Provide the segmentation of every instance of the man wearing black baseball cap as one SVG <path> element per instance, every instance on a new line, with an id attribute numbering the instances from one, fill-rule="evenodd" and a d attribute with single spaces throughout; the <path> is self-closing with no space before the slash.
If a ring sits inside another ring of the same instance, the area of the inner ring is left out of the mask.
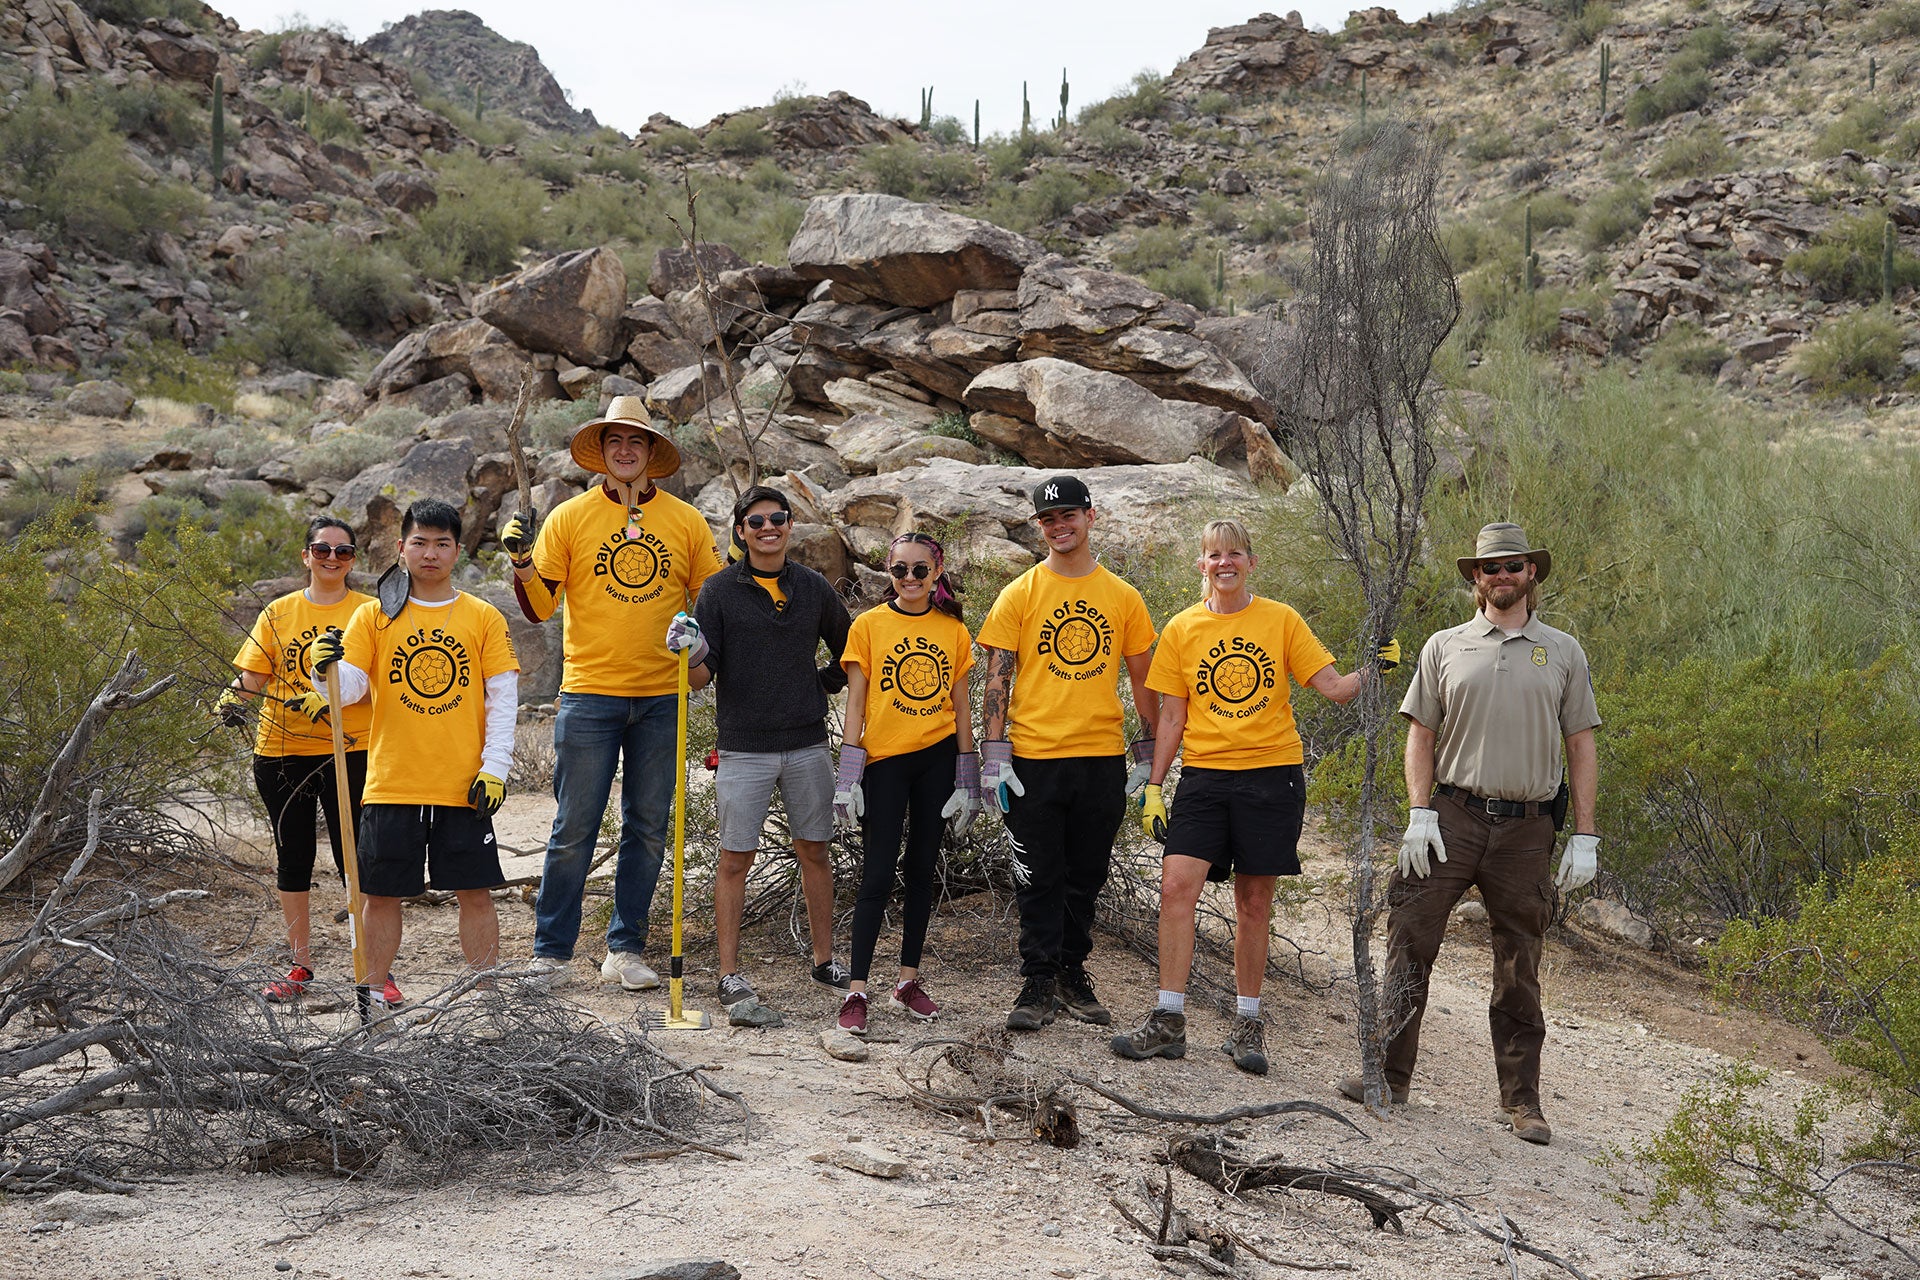
<path id="1" fill-rule="evenodd" d="M 1156 723 L 1159 699 L 1145 687 L 1155 632 L 1139 592 L 1096 562 L 1089 540 L 1096 518 L 1090 492 L 1078 477 L 1056 474 L 1033 489 L 1034 518 L 1048 546 L 1047 559 L 1010 583 L 998 596 L 977 638 L 986 653 L 981 785 L 1001 810 L 1014 846 L 1023 987 L 1007 1020 L 1009 1030 L 1038 1030 L 1061 1009 L 1081 1020 L 1105 1026 L 1111 1020 L 1085 972 L 1097 896 L 1104 885 L 1127 794 L 1144 784 L 1153 758 L 1153 742 L 1144 736 L 1132 745 L 1133 770 L 1130 775 L 1118 678 L 1124 665 L 1144 734 Z"/>

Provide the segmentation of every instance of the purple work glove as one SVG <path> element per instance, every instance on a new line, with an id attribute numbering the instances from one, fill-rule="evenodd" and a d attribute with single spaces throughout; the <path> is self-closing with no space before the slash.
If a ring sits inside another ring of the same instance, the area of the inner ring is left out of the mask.
<path id="1" fill-rule="evenodd" d="M 961 838 L 984 808 L 985 802 L 981 781 L 979 756 L 973 752 L 963 752 L 956 757 L 955 788 L 940 814 L 947 821 L 950 834 L 956 839 Z"/>
<path id="2" fill-rule="evenodd" d="M 833 807 L 836 821 L 843 826 L 857 826 L 864 815 L 864 800 L 861 784 L 868 753 L 862 748 L 843 743 L 840 754 Z"/>

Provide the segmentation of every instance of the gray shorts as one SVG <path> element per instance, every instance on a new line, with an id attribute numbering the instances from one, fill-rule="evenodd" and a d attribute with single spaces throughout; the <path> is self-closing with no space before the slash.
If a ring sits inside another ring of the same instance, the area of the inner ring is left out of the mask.
<path id="1" fill-rule="evenodd" d="M 832 808 L 836 775 L 830 748 L 824 743 L 786 752 L 760 752 L 720 751 L 715 782 L 720 843 L 724 850 L 743 853 L 757 850 L 777 784 L 794 839 L 825 843 L 833 837 L 834 827 Z"/>

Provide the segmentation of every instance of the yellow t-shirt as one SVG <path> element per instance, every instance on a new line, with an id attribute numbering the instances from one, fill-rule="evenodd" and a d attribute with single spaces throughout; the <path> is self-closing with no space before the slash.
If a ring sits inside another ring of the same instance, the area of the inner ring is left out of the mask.
<path id="1" fill-rule="evenodd" d="M 761 588 L 768 593 L 773 600 L 776 612 L 783 612 L 788 598 L 779 581 L 778 573 L 771 575 L 763 575 L 749 567 L 749 576 Z"/>
<path id="2" fill-rule="evenodd" d="M 677 691 L 677 663 L 665 648 L 665 633 L 674 615 L 689 608 L 702 582 L 723 566 L 705 518 L 692 506 L 657 488 L 643 505 L 638 538 L 627 539 L 628 511 L 600 486 L 555 508 L 540 530 L 534 550 L 535 570 L 557 585 L 564 602 L 564 661 L 561 691 L 633 697 L 667 694 Z"/>
<path id="3" fill-rule="evenodd" d="M 1165 625 L 1146 683 L 1154 691 L 1188 700 L 1188 713 L 1182 747 L 1183 762 L 1190 767 L 1237 770 L 1303 763 L 1303 749 L 1291 709 L 1288 676 L 1302 685 L 1334 660 L 1293 607 L 1255 595 L 1248 607 L 1233 614 L 1213 614 L 1203 602 L 1185 609 Z"/>
<path id="4" fill-rule="evenodd" d="M 963 622 L 935 609 L 919 615 L 903 612 L 890 602 L 863 612 L 852 624 L 841 661 L 844 667 L 859 667 L 867 674 L 868 684 L 862 742 L 870 763 L 917 751 L 941 741 L 957 732 L 952 692 L 955 681 L 966 675 L 971 665 L 971 639 Z"/>
<path id="5" fill-rule="evenodd" d="M 236 669 L 270 676 L 260 695 L 255 752 L 268 757 L 324 755 L 332 751 L 331 729 L 326 723 L 314 724 L 304 715 L 288 711 L 282 704 L 285 699 L 304 695 L 312 689 L 306 647 L 325 630 L 343 631 L 357 609 L 373 599 L 364 593 L 349 591 L 340 603 L 318 606 L 301 590 L 279 597 L 261 609 L 248 637 L 232 661 Z M 366 750 L 372 709 L 363 702 L 346 708 L 340 719 L 348 750 Z"/>
<path id="6" fill-rule="evenodd" d="M 1117 681 L 1125 666 L 1122 660 L 1150 650 L 1156 636 L 1142 597 L 1133 587 L 1101 566 L 1080 578 L 1063 577 L 1041 563 L 1007 585 L 993 605 L 978 637 L 980 645 L 1014 652 L 1017 665 L 1010 712 L 1009 737 L 1016 755 L 1031 758 L 1119 755 L 1125 751 L 1124 715 Z"/>
<path id="7" fill-rule="evenodd" d="M 372 722 L 367 778 L 363 798 L 365 804 L 463 805 L 480 766 L 485 732 L 485 679 L 519 668 L 504 618 L 495 606 L 464 592 L 442 605 L 424 605 L 412 600 L 389 622 L 373 600 L 356 611 L 344 635 L 344 660 L 369 674 Z"/>

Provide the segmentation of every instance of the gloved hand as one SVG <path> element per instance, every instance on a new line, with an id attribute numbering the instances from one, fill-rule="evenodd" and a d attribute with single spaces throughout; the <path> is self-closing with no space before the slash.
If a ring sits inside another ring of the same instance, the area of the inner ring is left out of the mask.
<path id="1" fill-rule="evenodd" d="M 505 549 L 516 566 L 523 567 L 530 564 L 535 540 L 535 524 L 530 512 L 516 512 L 501 529 L 499 538 L 501 546 Z"/>
<path id="2" fill-rule="evenodd" d="M 1430 875 L 1429 850 L 1442 863 L 1448 860 L 1439 828 L 1437 809 L 1417 807 L 1410 809 L 1408 826 L 1402 840 L 1398 863 L 1400 874 L 1404 877 L 1425 878 Z"/>
<path id="3" fill-rule="evenodd" d="M 329 705 L 327 697 L 321 693 L 311 691 L 305 694 L 285 699 L 281 703 L 288 711 L 305 716 L 315 725 L 329 721 Z"/>
<path id="4" fill-rule="evenodd" d="M 506 790 L 506 781 L 483 771 L 478 773 L 470 787 L 468 797 L 469 804 L 483 816 L 489 817 L 498 812 L 504 801 Z"/>
<path id="5" fill-rule="evenodd" d="M 1162 786 L 1148 784 L 1143 793 L 1141 803 L 1141 822 L 1144 833 L 1151 839 L 1164 844 L 1168 832 L 1169 820 L 1168 808 L 1164 800 Z"/>
<path id="6" fill-rule="evenodd" d="M 327 667 L 342 659 L 344 655 L 343 635 L 335 630 L 327 630 L 311 642 L 307 650 L 307 665 L 316 681 L 323 678 Z"/>
<path id="7" fill-rule="evenodd" d="M 1146 785 L 1150 776 L 1155 746 L 1155 739 L 1148 735 L 1130 743 L 1129 751 L 1132 762 L 1125 784 L 1126 794 L 1132 795 Z"/>
<path id="8" fill-rule="evenodd" d="M 964 752 L 957 755 L 954 791 L 940 813 L 947 821 L 950 834 L 956 839 L 961 838 L 984 808 L 985 802 L 982 788 L 979 756 L 973 752 Z"/>
<path id="9" fill-rule="evenodd" d="M 243 727 L 248 723 L 249 715 L 248 699 L 240 689 L 230 686 L 222 692 L 215 705 L 214 712 L 222 724 L 231 727 Z"/>
<path id="10" fill-rule="evenodd" d="M 981 749 L 983 790 L 1003 814 L 1009 810 L 1011 796 L 1024 796 L 1024 787 L 1011 768 L 1012 752 L 1010 740 L 991 740 L 982 744 Z"/>
<path id="11" fill-rule="evenodd" d="M 682 611 L 676 614 L 667 629 L 665 643 L 669 652 L 688 651 L 689 666 L 700 665 L 708 655 L 709 647 L 696 620 Z"/>
<path id="12" fill-rule="evenodd" d="M 1566 845 L 1556 877 L 1556 884 L 1563 893 L 1569 893 L 1592 883 L 1597 873 L 1597 857 L 1600 839 L 1596 834 L 1574 834 Z"/>
<path id="13" fill-rule="evenodd" d="M 1402 654 L 1398 639 L 1390 637 L 1376 652 L 1375 664 L 1382 673 L 1392 672 L 1400 663 Z"/>
<path id="14" fill-rule="evenodd" d="M 864 814 L 864 797 L 860 786 L 868 754 L 863 748 L 843 743 L 839 761 L 833 807 L 836 821 L 842 825 L 852 827 L 859 823 Z"/>

